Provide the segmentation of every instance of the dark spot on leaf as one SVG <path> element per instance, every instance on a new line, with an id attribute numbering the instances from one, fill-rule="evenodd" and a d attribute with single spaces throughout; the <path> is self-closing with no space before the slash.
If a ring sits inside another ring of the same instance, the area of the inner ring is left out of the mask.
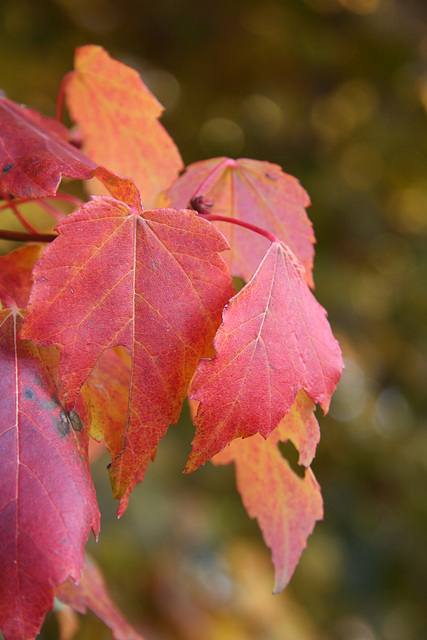
<path id="1" fill-rule="evenodd" d="M 66 412 L 62 409 L 61 408 L 60 415 L 60 420 L 55 421 L 57 422 L 57 423 L 56 427 L 57 431 L 62 438 L 66 437 L 70 432 L 70 421 Z"/>
<path id="2" fill-rule="evenodd" d="M 61 406 L 59 401 L 55 396 L 51 396 L 51 400 L 44 402 L 42 406 L 45 411 L 53 411 L 58 408 L 57 407 Z"/>
<path id="3" fill-rule="evenodd" d="M 46 411 L 53 411 L 59 406 L 59 402 L 55 399 L 57 398 L 52 398 L 51 400 L 42 404 L 42 408 Z"/>
<path id="4" fill-rule="evenodd" d="M 2 172 L 3 176 L 7 174 L 12 168 L 14 166 L 13 163 L 8 163 L 3 167 Z"/>
<path id="5" fill-rule="evenodd" d="M 82 430 L 83 426 L 79 416 L 78 415 L 74 410 L 72 410 L 69 415 L 69 417 L 73 430 L 78 432 Z"/>
<path id="6" fill-rule="evenodd" d="M 40 387 L 43 387 L 43 384 L 40 378 L 37 374 L 35 374 L 34 379 L 35 384 Z"/>
<path id="7" fill-rule="evenodd" d="M 276 181 L 276 178 L 272 175 L 267 172 L 265 173 L 265 177 L 271 180 Z"/>
<path id="8" fill-rule="evenodd" d="M 27 399 L 32 399 L 34 397 L 34 393 L 32 389 L 28 388 L 24 390 L 24 397 Z"/>

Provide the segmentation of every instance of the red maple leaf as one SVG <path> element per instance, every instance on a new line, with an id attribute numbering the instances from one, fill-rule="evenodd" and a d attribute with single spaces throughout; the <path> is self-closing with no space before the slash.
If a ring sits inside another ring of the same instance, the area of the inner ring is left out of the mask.
<path id="1" fill-rule="evenodd" d="M 305 210 L 310 204 L 309 196 L 297 179 L 283 172 L 279 166 L 266 162 L 247 159 L 234 160 L 221 157 L 198 162 L 188 166 L 184 174 L 178 178 L 165 194 L 165 202 L 175 207 L 193 206 L 189 204 L 194 198 L 201 197 L 210 204 L 209 213 L 233 218 L 262 228 L 276 236 L 290 247 L 306 270 L 306 278 L 309 285 L 313 286 L 312 274 L 315 236 Z M 246 282 L 253 275 L 268 247 L 265 238 L 234 225 L 218 222 L 219 227 L 229 242 L 231 249 L 228 259 L 231 274 L 242 277 Z"/>
<path id="2" fill-rule="evenodd" d="M 283 243 L 273 242 L 264 259 L 250 282 L 231 300 L 224 313 L 224 318 L 214 342 L 216 356 L 211 360 L 201 360 L 192 387 L 192 398 L 201 402 L 195 421 L 197 429 L 186 471 L 192 471 L 220 451 L 236 437 L 245 437 L 258 433 L 266 437 L 274 430 L 293 404 L 299 391 L 303 388 L 314 403 L 319 403 L 327 412 L 331 396 L 340 378 L 343 364 L 339 345 L 333 336 L 324 310 L 315 299 L 304 279 L 304 271 L 291 251 Z"/>
<path id="3" fill-rule="evenodd" d="M 234 292 L 227 268 L 219 253 L 227 247 L 226 241 L 215 227 L 191 211 L 167 209 L 142 211 L 110 197 L 95 197 L 57 226 L 59 236 L 44 252 L 33 273 L 34 283 L 27 317 L 20 336 L 44 345 L 58 344 L 61 352 L 62 397 L 68 410 L 72 408 L 82 385 L 106 348 L 123 345 L 132 357 L 129 413 L 123 450 L 110 469 L 114 494 L 122 497 L 140 469 L 149 460 L 170 424 L 177 421 L 189 382 L 200 358 L 213 355 L 212 340 L 220 323 L 223 307 Z M 127 502 L 127 493 L 121 504 L 121 513 Z"/>
<path id="4" fill-rule="evenodd" d="M 64 126 L 54 120 L 45 118 L 34 110 L 22 107 L 0 95 L 0 191 L 7 192 L 18 198 L 37 198 L 55 195 L 62 176 L 85 180 L 92 178 L 96 164 L 68 142 L 69 132 Z"/>
<path id="5" fill-rule="evenodd" d="M 99 529 L 99 513 L 87 458 L 87 434 L 76 412 L 67 415 L 57 399 L 54 373 L 59 358 L 55 348 L 41 350 L 26 341 L 18 341 L 17 336 L 22 319 L 20 312 L 15 308 L 0 311 L 0 355 L 1 363 L 0 392 L 1 404 L 0 449 L 2 453 L 2 474 L 0 500 L 0 625 L 6 637 L 11 640 L 24 640 L 38 633 L 46 611 L 53 607 L 54 587 L 71 576 L 74 581 L 79 579 L 83 564 L 83 549 L 91 527 L 97 536 Z"/>
<path id="6" fill-rule="evenodd" d="M 131 179 L 119 176 L 103 166 L 99 166 L 68 142 L 70 133 L 61 123 L 44 117 L 35 111 L 20 106 L 0 96 L 0 181 L 0 196 L 9 192 L 13 197 L 25 199 L 42 198 L 55 195 L 62 176 L 84 180 L 96 177 L 114 197 L 117 193 L 128 203 L 138 207 L 141 201 L 140 194 Z"/>

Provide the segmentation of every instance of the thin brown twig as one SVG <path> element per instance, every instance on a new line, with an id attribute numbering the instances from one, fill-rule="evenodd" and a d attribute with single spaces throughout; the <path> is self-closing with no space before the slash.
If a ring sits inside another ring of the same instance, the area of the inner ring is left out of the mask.
<path id="1" fill-rule="evenodd" d="M 57 234 L 47 234 L 31 233 L 19 232 L 7 230 L 0 230 L 0 239 L 10 240 L 22 242 L 52 242 L 57 237 Z"/>

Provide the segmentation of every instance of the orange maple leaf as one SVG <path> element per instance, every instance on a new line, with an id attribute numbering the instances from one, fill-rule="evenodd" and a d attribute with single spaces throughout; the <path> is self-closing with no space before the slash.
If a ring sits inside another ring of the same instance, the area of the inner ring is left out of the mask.
<path id="1" fill-rule="evenodd" d="M 110 57 L 100 46 L 88 45 L 76 49 L 75 70 L 68 75 L 65 89 L 67 104 L 72 118 L 79 126 L 82 133 L 85 151 L 90 158 L 118 174 L 132 178 L 140 191 L 145 209 L 153 206 L 157 195 L 170 185 L 182 168 L 182 159 L 174 142 L 159 121 L 163 108 L 143 83 L 137 71 Z"/>
<path id="2" fill-rule="evenodd" d="M 313 414 L 314 405 L 302 391 L 290 412 L 265 441 L 258 433 L 250 438 L 234 440 L 223 452 L 216 455 L 212 460 L 213 464 L 222 465 L 235 462 L 236 484 L 246 510 L 249 516 L 257 519 L 266 545 L 271 549 L 273 564 L 275 568 L 275 593 L 284 589 L 288 583 L 300 558 L 308 537 L 312 532 L 316 522 L 323 518 L 323 505 L 319 486 L 311 470 L 307 468 L 303 479 L 296 475 L 282 456 L 278 447 L 279 441 L 285 441 L 290 437 L 297 445 L 306 442 L 302 456 L 307 462 L 312 457 L 318 438 L 317 422 Z M 310 450 L 306 446 L 311 439 Z"/>

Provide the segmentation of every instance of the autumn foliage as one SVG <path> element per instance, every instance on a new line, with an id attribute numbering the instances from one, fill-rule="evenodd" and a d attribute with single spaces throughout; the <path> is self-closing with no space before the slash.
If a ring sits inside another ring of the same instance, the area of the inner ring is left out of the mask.
<path id="1" fill-rule="evenodd" d="M 31 639 L 37 634 L 55 596 L 82 612 L 89 607 L 111 627 L 116 638 L 141 637 L 126 624 L 110 601 L 98 569 L 83 554 L 90 530 L 99 535 L 99 513 L 88 460 L 88 437 L 104 442 L 111 456 L 109 471 L 113 496 L 119 500 L 119 516 L 125 512 L 132 489 L 140 482 L 170 424 L 176 424 L 187 395 L 194 415 L 195 433 L 186 474 L 210 460 L 216 465 L 235 464 L 237 486 L 248 514 L 257 520 L 273 558 L 276 592 L 286 587 L 316 522 L 322 517 L 321 493 L 310 467 L 320 435 L 314 412 L 316 403 L 326 412 L 342 370 L 341 353 L 323 310 L 313 295 L 314 234 L 305 210 L 310 199 L 297 180 L 270 163 L 245 159 L 216 158 L 188 166 L 182 175 L 183 164 L 177 148 L 158 120 L 162 109 L 132 69 L 110 58 L 102 48 L 88 45 L 77 50 L 74 70 L 65 77 L 61 92 L 77 131 L 0 97 L 1 210 L 11 209 L 26 228 L 23 232 L 1 229 L 0 237 L 22 241 L 26 244 L 0 258 L 1 356 L 0 626 L 6 640 Z M 57 219 L 56 234 L 43 234 L 26 219 L 24 207 L 30 201 Z M 62 177 L 84 180 L 91 197 L 85 204 L 58 187 Z M 296 445 L 305 477 L 295 475 L 277 446 L 289 439 Z M 239 276 L 248 283 L 236 293 L 231 276 Z M 71 201 L 76 209 L 66 216 L 58 203 Z"/>

